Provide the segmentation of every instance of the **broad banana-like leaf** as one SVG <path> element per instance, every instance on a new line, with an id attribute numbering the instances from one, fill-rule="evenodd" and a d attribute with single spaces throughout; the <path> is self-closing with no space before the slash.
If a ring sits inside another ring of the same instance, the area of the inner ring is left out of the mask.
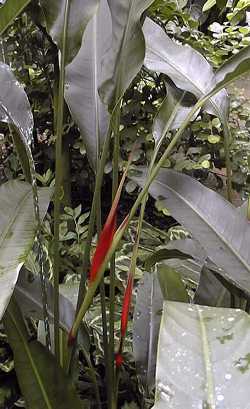
<path id="1" fill-rule="evenodd" d="M 134 313 L 133 330 L 133 350 L 138 374 L 141 376 L 144 385 L 150 389 L 154 388 L 155 378 L 155 371 L 157 348 L 157 342 L 159 331 L 163 301 L 163 297 L 157 276 L 154 274 L 144 273 L 143 277 L 138 284 L 136 302 Z"/>
<path id="2" fill-rule="evenodd" d="M 22 139 L 22 143 L 29 146 L 32 140 L 33 130 L 33 117 L 28 99 L 26 94 L 23 88 L 17 81 L 14 75 L 9 66 L 1 62 L 0 63 L 0 84 L 1 88 L 0 99 L 0 120 L 14 125 L 18 131 Z"/>
<path id="3" fill-rule="evenodd" d="M 4 4 L 0 7 L 0 37 L 4 32 L 18 15 L 22 12 L 25 7 L 29 4 L 31 0 L 5 0 Z"/>
<path id="4" fill-rule="evenodd" d="M 250 234 L 250 225 L 246 221 L 245 217 L 219 194 L 207 188 L 194 179 L 184 174 L 171 170 L 162 169 L 149 188 L 149 193 L 155 198 L 161 197 L 165 199 L 165 204 L 175 219 L 188 229 L 204 248 L 212 261 L 221 268 L 221 274 L 234 285 L 247 292 L 250 293 L 250 254 L 249 250 Z M 131 179 L 136 181 L 141 187 L 145 185 L 147 170 L 142 168 L 142 172 L 141 176 L 135 176 Z"/>
<path id="5" fill-rule="evenodd" d="M 22 312 L 25 317 L 31 317 L 37 320 L 43 320 L 43 306 L 41 288 L 41 284 L 39 275 L 35 275 L 26 269 L 22 269 L 19 275 L 14 292 L 15 298 Z M 63 295 L 64 289 L 63 287 L 60 291 L 59 299 L 60 307 L 60 327 L 67 332 L 69 332 L 75 317 L 75 306 L 72 301 L 73 294 L 70 294 L 70 297 Z M 52 284 L 46 279 L 46 284 L 48 308 L 48 316 L 52 324 L 54 320 L 53 304 L 54 292 Z M 77 298 L 77 287 L 73 290 Z"/>
<path id="6" fill-rule="evenodd" d="M 96 170 L 98 155 L 102 146 L 108 127 L 108 110 L 101 100 L 98 93 L 98 87 L 100 83 L 101 73 L 101 60 L 104 52 L 108 47 L 111 37 L 112 29 L 111 18 L 109 8 L 106 0 L 101 0 L 98 11 L 92 18 L 88 24 L 83 36 L 82 44 L 79 52 L 72 62 L 66 68 L 66 79 L 65 98 L 71 112 L 72 116 L 79 128 L 85 144 L 89 160 L 94 170 Z"/>
<path id="7" fill-rule="evenodd" d="M 146 42 L 146 54 L 144 63 L 147 68 L 154 71 L 163 73 L 170 77 L 178 88 L 188 91 L 193 94 L 199 99 L 209 93 L 214 87 L 216 83 L 216 77 L 210 64 L 201 54 L 189 46 L 180 45 L 170 39 L 160 26 L 147 17 L 143 26 L 143 30 Z M 220 117 L 227 118 L 229 106 L 228 96 L 225 90 L 222 90 L 210 99 L 210 102 L 205 105 L 206 111 Z"/>
<path id="8" fill-rule="evenodd" d="M 140 22 L 142 14 L 153 2 L 153 0 L 108 0 L 112 19 L 112 45 L 105 54 L 103 61 L 102 79 L 103 83 L 100 89 L 100 94 L 103 101 L 110 106 L 113 107 L 123 94 L 139 71 L 142 66 L 145 54 L 145 44 Z"/>
<path id="9" fill-rule="evenodd" d="M 163 409 L 167 408 L 176 409 L 184 408 L 189 409 L 246 409 L 250 408 L 248 393 L 248 387 L 250 380 L 249 360 L 250 320 L 249 315 L 240 310 L 225 308 L 216 308 L 172 302 L 164 302 L 158 348 L 156 376 L 156 392 L 154 409 Z"/>
<path id="10" fill-rule="evenodd" d="M 250 45 L 240 51 L 229 59 L 216 71 L 215 78 L 216 82 L 216 86 L 213 87 L 213 91 L 217 91 L 216 90 L 226 86 L 238 78 L 246 73 L 250 70 Z"/>
<path id="11" fill-rule="evenodd" d="M 89 21 L 97 11 L 99 0 L 85 0 L 84 2 L 81 0 L 41 0 L 40 2 L 45 15 L 45 18 L 48 31 L 53 40 L 61 51 L 63 47 L 64 37 L 64 33 L 66 29 L 66 65 L 70 63 L 77 54 L 81 46 L 83 34 Z"/>
<path id="12" fill-rule="evenodd" d="M 58 408 L 67 409 L 71 408 L 78 409 L 83 409 L 84 405 L 78 397 L 69 378 L 65 374 L 61 367 L 58 366 L 54 357 L 42 344 L 35 340 L 31 340 L 27 330 L 20 311 L 13 300 L 10 304 L 6 312 L 4 319 L 4 325 L 7 331 L 8 337 L 14 354 L 15 368 L 22 393 L 25 399 L 26 404 L 29 409 L 54 409 Z"/>
<path id="13" fill-rule="evenodd" d="M 36 231 L 37 226 L 34 213 L 33 196 L 32 187 L 28 183 L 17 181 L 10 181 L 0 186 L 0 198 L 1 202 L 0 211 L 0 320 L 8 304 L 17 280 L 19 272 L 28 254 L 32 247 Z M 39 206 L 41 219 L 43 219 L 46 213 L 52 193 L 50 188 L 41 188 L 39 191 Z"/>

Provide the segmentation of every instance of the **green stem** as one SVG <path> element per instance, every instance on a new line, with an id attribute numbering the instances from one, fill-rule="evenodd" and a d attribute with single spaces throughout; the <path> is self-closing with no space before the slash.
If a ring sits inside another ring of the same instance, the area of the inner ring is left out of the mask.
<path id="1" fill-rule="evenodd" d="M 77 306 L 76 313 L 79 311 L 85 291 L 85 284 L 87 276 L 87 272 L 89 265 L 91 246 L 95 223 L 96 209 L 97 200 L 99 193 L 101 190 L 105 164 L 106 164 L 106 159 L 108 154 L 111 134 L 111 128 L 109 128 L 104 143 L 99 167 L 98 168 L 95 187 L 90 214 L 88 229 L 88 233 L 85 244 L 83 259 L 83 273 L 81 277 L 78 294 Z"/>
<path id="2" fill-rule="evenodd" d="M 227 122 L 223 120 L 222 122 L 224 137 L 224 146 L 226 162 L 227 180 L 227 194 L 228 200 L 232 203 L 233 198 L 232 191 L 232 170 L 230 156 L 230 146 L 231 134 L 230 129 Z"/>
<path id="3" fill-rule="evenodd" d="M 59 235 L 60 217 L 61 207 L 62 185 L 62 173 L 63 175 L 62 166 L 63 166 L 62 159 L 62 142 L 63 128 L 64 106 L 64 97 L 65 75 L 66 47 L 67 31 L 69 11 L 69 0 L 66 0 L 64 12 L 64 21 L 62 45 L 60 67 L 60 72 L 58 96 L 57 109 L 56 134 L 56 161 L 55 184 L 54 218 L 54 334 L 55 356 L 58 363 L 60 363 L 60 353 L 59 330 L 59 283 L 60 265 L 59 242 Z"/>
<path id="4" fill-rule="evenodd" d="M 110 384 L 109 382 L 110 378 L 109 363 L 109 354 L 108 339 L 107 318 L 106 309 L 105 292 L 104 277 L 102 277 L 100 284 L 101 309 L 102 317 L 102 325 L 103 337 L 104 359 L 106 371 L 106 389 L 108 393 L 108 398 L 110 401 Z M 98 191 L 98 192 L 96 212 L 96 223 L 97 227 L 98 237 L 99 238 L 101 231 L 102 227 L 101 218 L 101 190 Z"/>
<path id="5" fill-rule="evenodd" d="M 110 265 L 110 305 L 109 328 L 109 362 L 108 362 L 110 377 L 110 388 L 111 394 L 110 409 L 116 409 L 115 389 L 114 387 L 115 383 L 114 360 L 114 333 L 115 311 L 115 254 L 114 252 Z M 119 168 L 119 156 L 120 148 L 119 131 L 120 125 L 121 103 L 119 103 L 115 109 L 114 118 L 114 123 L 113 132 L 114 138 L 113 161 L 113 169 L 112 192 L 112 202 L 114 199 L 118 188 Z"/>

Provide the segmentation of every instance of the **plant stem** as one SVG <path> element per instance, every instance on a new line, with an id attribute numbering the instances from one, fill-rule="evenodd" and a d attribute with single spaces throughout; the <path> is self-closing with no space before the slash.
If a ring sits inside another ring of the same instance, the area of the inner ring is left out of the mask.
<path id="1" fill-rule="evenodd" d="M 58 363 L 60 363 L 60 354 L 59 331 L 59 283 L 60 265 L 59 242 L 59 235 L 60 217 L 61 207 L 62 185 L 62 142 L 63 127 L 64 107 L 64 96 L 65 74 L 66 48 L 67 31 L 69 11 L 69 0 L 65 1 L 63 35 L 61 55 L 59 84 L 57 108 L 56 133 L 56 161 L 55 184 L 54 218 L 54 334 L 55 356 Z"/>
<path id="2" fill-rule="evenodd" d="M 101 157 L 100 162 L 97 173 L 95 187 L 90 214 L 88 229 L 88 233 L 85 244 L 83 259 L 83 273 L 81 277 L 78 294 L 76 313 L 79 311 L 85 291 L 85 284 L 87 276 L 87 271 L 89 266 L 90 254 L 92 239 L 94 231 L 96 212 L 96 207 L 98 195 L 101 190 L 101 188 L 103 177 L 104 169 L 109 148 L 111 133 L 111 128 L 109 128 L 104 143 Z"/>
<path id="3" fill-rule="evenodd" d="M 233 198 L 232 191 L 232 170 L 230 158 L 230 147 L 231 133 L 227 122 L 223 120 L 222 123 L 224 135 L 224 146 L 226 162 L 227 180 L 227 196 L 228 200 L 232 203 Z"/>
<path id="4" fill-rule="evenodd" d="M 106 388 L 108 395 L 108 401 L 112 400 L 111 399 L 110 389 L 110 385 L 109 356 L 108 335 L 107 322 L 106 305 L 105 296 L 105 292 L 104 277 L 101 278 L 100 285 L 101 308 L 102 318 L 103 343 L 104 353 L 104 359 L 106 371 Z M 101 218 L 101 188 L 98 192 L 96 211 L 96 221 L 98 236 L 98 240 L 100 235 L 102 227 Z"/>
<path id="5" fill-rule="evenodd" d="M 110 265 L 110 300 L 109 333 L 109 361 L 108 363 L 110 375 L 110 388 L 112 396 L 111 395 L 110 409 L 116 409 L 115 388 L 114 389 L 115 382 L 114 359 L 114 332 L 115 310 L 115 254 L 114 252 Z M 119 166 L 119 156 L 120 150 L 119 131 L 120 125 L 121 103 L 120 103 L 115 107 L 113 132 L 114 138 L 113 161 L 113 169 L 112 192 L 112 202 L 114 199 L 118 188 Z"/>

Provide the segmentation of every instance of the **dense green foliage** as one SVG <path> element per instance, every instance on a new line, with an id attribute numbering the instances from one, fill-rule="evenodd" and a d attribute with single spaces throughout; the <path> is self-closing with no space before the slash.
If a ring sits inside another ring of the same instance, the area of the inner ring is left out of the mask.
<path id="1" fill-rule="evenodd" d="M 248 85 L 250 30 L 248 23 L 249 1 L 239 1 L 234 3 L 149 0 L 135 2 L 109 1 L 110 14 L 105 0 L 97 14 L 95 0 L 88 0 L 86 9 L 77 0 L 67 9 L 67 1 L 28 1 L 9 6 L 10 0 L 0 8 L 0 78 L 2 93 L 0 99 L 0 197 L 7 197 L 0 214 L 2 240 L 0 235 L 0 272 L 5 274 L 1 295 L 0 312 L 4 316 L 0 340 L 0 408 L 26 407 L 22 396 L 30 409 L 69 407 L 69 401 L 76 407 L 141 408 L 164 408 L 164 393 L 176 399 L 173 405 L 184 404 L 180 389 L 166 389 L 171 382 L 176 385 L 181 381 L 179 370 L 186 362 L 176 359 L 173 374 L 166 373 L 159 354 L 164 357 L 165 343 L 171 342 L 164 334 L 164 327 L 171 339 L 171 327 L 166 312 L 169 307 L 171 317 L 182 316 L 185 335 L 191 328 L 196 338 L 212 344 L 215 354 L 221 354 L 213 339 L 206 338 L 206 320 L 213 319 L 217 328 L 223 314 L 219 307 L 236 308 L 249 312 L 250 272 L 247 244 L 250 237 L 245 205 L 236 211 L 250 193 L 250 89 Z M 118 210 L 118 225 L 129 213 L 129 224 L 117 231 L 104 263 L 99 268 L 95 284 L 87 288 L 86 281 L 90 258 L 98 247 L 98 237 L 111 207 L 120 177 L 123 173 L 132 150 L 129 178 L 125 182 Z M 204 383 L 200 397 L 195 384 L 198 400 L 209 409 L 214 409 L 224 394 L 215 395 L 195 355 L 191 354 L 190 371 L 194 374 L 197 368 Z M 120 320 L 127 279 L 132 271 L 135 282 L 132 303 L 135 313 L 130 313 L 126 338 L 121 341 Z M 232 390 L 224 392 L 227 403 L 234 396 L 233 383 L 249 354 L 244 349 L 237 351 L 237 340 L 229 354 L 235 353 L 235 369 L 230 386 Z M 67 347 L 67 336 L 81 303 L 85 322 L 80 327 L 74 352 Z M 249 317 L 227 310 L 228 318 L 245 323 L 242 337 L 249 337 Z M 111 34 L 101 23 L 111 18 L 114 30 L 113 46 L 108 49 L 105 43 Z M 113 368 L 114 354 L 122 345 L 124 362 L 118 370 Z M 185 64 L 184 53 L 192 53 L 194 68 Z M 60 376 L 60 387 L 52 387 L 55 370 Z M 230 334 L 218 332 L 222 347 Z M 199 344 L 206 366 L 210 365 L 209 358 Z M 230 101 L 229 116 L 227 93 L 219 85 L 225 82 Z M 197 304 L 193 310 L 177 302 Z M 197 407 L 190 396 L 187 409 Z M 202 309 L 199 304 L 213 307 L 204 314 Z M 215 375 L 215 387 L 225 389 Z M 232 330 L 235 338 L 240 337 L 236 325 Z M 162 306 L 164 310 L 160 335 L 159 331 Z M 160 343 L 156 368 L 157 343 L 160 336 Z M 246 403 L 245 390 L 241 397 L 242 405 Z M 173 342 L 170 349 L 174 357 L 176 349 Z M 215 100 L 216 87 L 222 90 Z M 29 100 L 22 95 L 21 83 Z M 24 381 L 34 376 L 34 383 Z M 34 218 L 30 218 L 34 201 Z M 54 188 L 55 195 L 48 206 Z M 78 7 L 78 20 L 74 14 Z M 174 51 L 170 54 L 166 44 Z M 75 385 L 82 401 L 77 397 Z"/>

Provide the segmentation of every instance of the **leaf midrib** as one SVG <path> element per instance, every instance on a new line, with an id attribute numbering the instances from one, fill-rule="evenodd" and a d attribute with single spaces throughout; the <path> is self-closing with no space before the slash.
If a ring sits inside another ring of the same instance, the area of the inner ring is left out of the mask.
<path id="1" fill-rule="evenodd" d="M 22 342 L 29 361 L 35 377 L 37 379 L 37 383 L 39 386 L 40 390 L 48 409 L 53 409 L 49 401 L 49 398 L 43 385 L 42 379 L 37 368 L 30 352 L 28 344 L 25 338 L 22 333 L 22 332 L 17 323 L 14 315 L 11 311 L 7 311 L 17 331 Z"/>

